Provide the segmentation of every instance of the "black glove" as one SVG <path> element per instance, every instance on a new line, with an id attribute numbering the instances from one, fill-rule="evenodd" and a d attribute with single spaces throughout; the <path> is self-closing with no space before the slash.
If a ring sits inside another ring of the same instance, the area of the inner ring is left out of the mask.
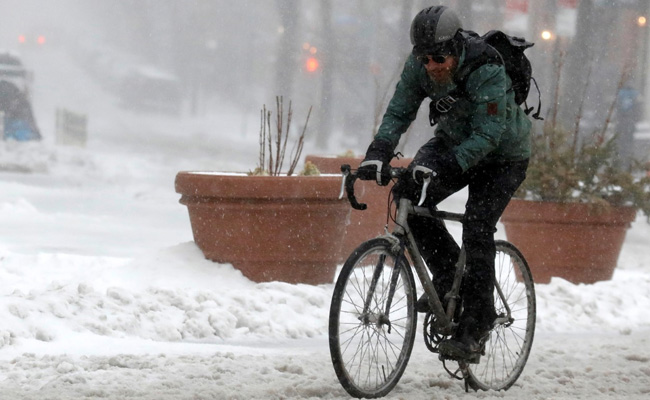
<path id="1" fill-rule="evenodd" d="M 369 146 L 365 157 L 357 171 L 358 178 L 362 180 L 376 180 L 379 185 L 386 186 L 390 181 L 390 162 L 393 157 L 393 151 L 392 144 L 388 141 L 380 139 L 375 139 Z"/>

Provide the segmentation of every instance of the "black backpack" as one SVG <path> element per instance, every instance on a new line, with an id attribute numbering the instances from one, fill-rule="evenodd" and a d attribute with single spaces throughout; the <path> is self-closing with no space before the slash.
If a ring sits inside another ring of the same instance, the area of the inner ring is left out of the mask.
<path id="1" fill-rule="evenodd" d="M 455 82 L 458 88 L 449 94 L 452 99 L 451 103 L 455 102 L 452 97 L 460 97 L 466 95 L 465 88 L 469 75 L 481 66 L 488 63 L 504 65 L 506 71 L 512 82 L 512 89 L 515 93 L 515 101 L 519 106 L 525 103 L 530 90 L 531 80 L 535 83 L 539 97 L 538 110 L 532 117 L 541 120 L 540 114 L 541 106 L 541 96 L 535 80 L 532 76 L 532 66 L 524 51 L 535 44 L 522 38 L 511 36 L 497 30 L 493 30 L 481 36 L 471 31 L 463 31 L 462 34 L 467 42 L 465 60 L 461 69 L 456 75 L 458 77 Z M 433 102 L 430 105 L 430 121 L 433 126 L 436 122 L 441 109 L 440 105 Z M 528 115 L 533 111 L 534 107 L 528 107 L 524 104 L 524 111 Z"/>

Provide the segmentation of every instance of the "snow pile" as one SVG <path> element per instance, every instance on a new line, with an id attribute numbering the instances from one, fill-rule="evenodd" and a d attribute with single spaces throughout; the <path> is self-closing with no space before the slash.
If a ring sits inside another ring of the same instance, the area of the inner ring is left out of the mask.
<path id="1" fill-rule="evenodd" d="M 646 330 L 650 328 L 650 299 L 647 288 L 650 288 L 650 274 L 644 271 L 631 271 L 618 269 L 612 281 L 598 282 L 592 285 L 575 285 L 559 278 L 553 279 L 551 285 L 537 285 L 536 289 L 538 313 L 537 329 L 542 331 L 559 332 L 570 332 L 617 331 L 628 334 L 634 330 Z"/>
<path id="2" fill-rule="evenodd" d="M 0 300 L 0 317 L 3 321 L 0 337 L 0 345 L 21 344 L 23 339 L 34 339 L 45 342 L 64 340 L 68 331 L 85 332 L 108 337 L 134 337 L 147 340 L 222 343 L 227 340 L 305 338 L 325 334 L 331 284 L 315 287 L 277 282 L 254 284 L 229 265 L 218 265 L 206 260 L 193 243 L 185 243 L 132 261 L 116 258 L 102 258 L 59 254 L 23 255 L 4 252 L 0 272 L 3 294 Z"/>
<path id="3" fill-rule="evenodd" d="M 17 172 L 29 173 L 34 172 L 39 172 L 43 173 L 48 171 L 50 161 L 51 153 L 40 150 L 43 148 L 40 142 L 18 142 L 10 140 L 8 141 L 0 141 L 0 171 Z"/>

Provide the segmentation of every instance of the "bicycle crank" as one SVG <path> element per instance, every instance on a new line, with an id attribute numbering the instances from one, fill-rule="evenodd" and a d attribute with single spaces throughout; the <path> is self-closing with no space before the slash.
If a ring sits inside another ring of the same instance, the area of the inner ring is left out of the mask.
<path id="1" fill-rule="evenodd" d="M 438 353 L 438 345 L 449 336 L 439 334 L 436 328 L 435 315 L 431 312 L 427 312 L 424 319 L 423 330 L 424 330 L 423 334 L 426 347 L 433 353 Z"/>

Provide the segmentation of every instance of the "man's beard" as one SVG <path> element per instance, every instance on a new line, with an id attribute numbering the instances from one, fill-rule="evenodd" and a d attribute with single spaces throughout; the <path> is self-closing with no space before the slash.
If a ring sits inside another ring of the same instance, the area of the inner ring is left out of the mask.
<path id="1" fill-rule="evenodd" d="M 452 82 L 453 75 L 452 71 L 448 70 L 445 70 L 444 73 L 440 73 L 436 74 L 435 73 L 431 71 L 427 71 L 427 73 L 430 78 L 434 82 L 438 84 L 448 84 Z"/>

